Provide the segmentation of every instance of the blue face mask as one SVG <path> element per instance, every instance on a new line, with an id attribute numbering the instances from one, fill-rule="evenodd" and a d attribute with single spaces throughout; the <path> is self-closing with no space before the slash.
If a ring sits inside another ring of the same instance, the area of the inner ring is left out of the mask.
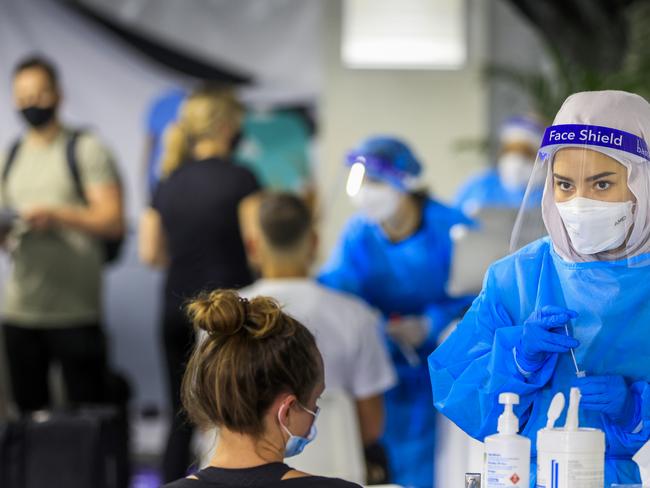
<path id="1" fill-rule="evenodd" d="M 282 428 L 290 436 L 285 447 L 285 458 L 292 457 L 302 453 L 305 447 L 314 440 L 317 434 L 317 429 L 315 424 L 320 410 L 318 407 L 315 412 L 314 412 L 301 405 L 298 406 L 313 416 L 314 419 L 307 437 L 295 436 L 282 423 L 280 419 L 280 411 L 278 414 L 278 419 Z"/>

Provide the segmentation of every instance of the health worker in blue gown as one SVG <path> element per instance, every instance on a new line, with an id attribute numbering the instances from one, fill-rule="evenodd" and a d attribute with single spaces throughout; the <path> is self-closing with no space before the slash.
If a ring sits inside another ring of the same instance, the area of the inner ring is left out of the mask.
<path id="1" fill-rule="evenodd" d="M 487 208 L 510 209 L 516 210 L 520 208 L 533 168 L 537 151 L 545 128 L 536 117 L 523 115 L 509 118 L 503 124 L 499 133 L 499 147 L 496 165 L 470 178 L 460 189 L 455 198 L 454 205 L 468 215 L 473 216 L 483 209 Z M 541 202 L 542 190 L 540 186 L 533 187 L 535 195 L 528 199 L 533 204 L 537 205 Z"/>
<path id="2" fill-rule="evenodd" d="M 548 236 L 532 243 L 489 267 L 481 293 L 451 336 L 429 358 L 435 407 L 469 434 L 479 440 L 496 432 L 498 416 L 502 410 L 497 400 L 500 392 L 516 392 L 522 399 L 516 410 L 523 434 L 532 439 L 534 464 L 536 432 L 545 425 L 548 406 L 557 391 L 567 396 L 572 385 L 581 389 L 580 426 L 604 430 L 606 438 L 605 486 L 640 482 L 639 471 L 631 457 L 650 437 L 650 199 L 650 166 L 647 143 L 650 137 L 650 104 L 638 95 L 617 91 L 575 93 L 566 100 L 551 126 L 546 130 L 534 171 L 546 179 L 541 211 Z M 531 487 L 535 485 L 535 465 L 531 469 Z M 520 226 L 533 221 L 528 214 Z"/>
<path id="3" fill-rule="evenodd" d="M 406 487 L 431 487 L 433 482 L 433 470 L 435 426 L 426 359 L 436 346 L 439 333 L 469 306 L 473 297 L 452 298 L 446 292 L 452 249 L 450 229 L 457 224 L 470 224 L 461 212 L 443 205 L 422 192 L 415 191 L 422 168 L 420 163 L 404 143 L 392 137 L 375 137 L 366 140 L 348 154 L 346 164 L 351 167 L 346 190 L 360 211 L 347 223 L 339 243 L 321 273 L 320 280 L 325 285 L 357 295 L 381 311 L 386 319 L 386 338 L 399 378 L 399 385 L 385 394 L 386 424 L 383 445 L 388 455 L 392 481 Z"/>

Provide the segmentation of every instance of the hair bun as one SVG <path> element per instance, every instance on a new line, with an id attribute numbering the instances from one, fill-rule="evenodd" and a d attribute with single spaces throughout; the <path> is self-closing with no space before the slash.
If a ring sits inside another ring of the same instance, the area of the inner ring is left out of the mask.
<path id="1" fill-rule="evenodd" d="M 204 331 L 214 338 L 222 338 L 242 333 L 254 339 L 263 339 L 268 337 L 290 333 L 288 321 L 281 320 L 282 312 L 280 305 L 273 299 L 265 297 L 257 297 L 250 301 L 242 297 L 236 292 L 232 290 L 218 290 L 207 293 L 203 293 L 187 305 L 187 311 L 195 327 Z"/>

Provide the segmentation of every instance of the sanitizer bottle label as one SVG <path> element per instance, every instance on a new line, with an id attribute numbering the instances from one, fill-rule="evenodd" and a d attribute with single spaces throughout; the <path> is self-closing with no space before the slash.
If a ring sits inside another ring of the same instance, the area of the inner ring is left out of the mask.
<path id="1" fill-rule="evenodd" d="M 528 488 L 523 486 L 523 480 L 527 479 L 529 468 L 522 463 L 521 459 L 518 455 L 509 456 L 497 453 L 486 453 L 486 483 L 488 488 L 506 488 L 517 487 Z"/>

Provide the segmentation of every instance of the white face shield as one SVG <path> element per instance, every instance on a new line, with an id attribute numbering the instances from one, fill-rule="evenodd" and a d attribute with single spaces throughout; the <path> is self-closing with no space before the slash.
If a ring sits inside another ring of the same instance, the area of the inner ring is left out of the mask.
<path id="1" fill-rule="evenodd" d="M 564 260 L 571 262 L 610 261 L 625 261 L 650 253 L 650 177 L 648 149 L 645 140 L 635 135 L 615 128 L 582 124 L 557 124 L 547 129 L 542 142 L 527 191 L 512 235 L 511 250 L 516 250 L 538 238 L 548 234 L 552 241 L 554 249 Z M 544 188 L 541 208 L 533 204 L 530 198 L 532 186 L 541 183 Z"/>

